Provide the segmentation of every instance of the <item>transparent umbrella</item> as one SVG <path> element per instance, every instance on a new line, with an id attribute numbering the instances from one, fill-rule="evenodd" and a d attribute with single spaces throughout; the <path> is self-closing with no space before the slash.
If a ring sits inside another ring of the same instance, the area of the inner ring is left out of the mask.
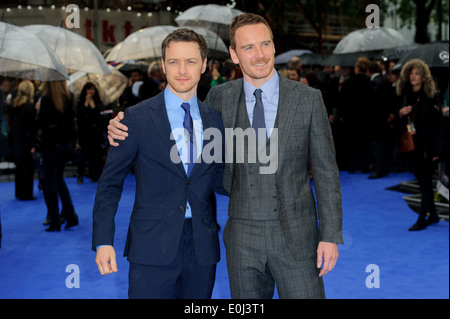
<path id="1" fill-rule="evenodd" d="M 113 67 L 109 66 L 110 73 L 106 75 L 96 74 L 91 74 L 84 72 L 77 72 L 70 75 L 70 79 L 66 82 L 70 91 L 74 94 L 75 98 L 78 99 L 85 84 L 89 82 L 94 83 L 98 90 L 101 99 L 104 105 L 108 105 L 118 99 L 121 95 L 125 89 L 128 82 L 127 77 Z"/>
<path id="2" fill-rule="evenodd" d="M 29 25 L 22 27 L 25 29 L 37 35 L 41 40 L 45 42 L 58 57 L 69 73 L 73 73 L 79 71 L 90 73 L 107 74 L 110 72 L 107 64 L 101 53 L 95 45 L 88 39 L 70 30 L 64 28 L 48 25 Z"/>
<path id="3" fill-rule="evenodd" d="M 7 76 L 33 80 L 48 81 L 57 81 L 69 79 L 65 68 L 59 59 L 39 37 L 32 33 L 21 28 L 4 22 L 0 22 L 0 74 Z"/>
<path id="4" fill-rule="evenodd" d="M 121 42 L 114 46 L 106 57 L 106 61 L 113 62 L 159 58 L 162 56 L 161 47 L 162 42 L 167 35 L 177 28 L 175 26 L 167 25 L 149 27 L 132 33 Z"/>
<path id="5" fill-rule="evenodd" d="M 107 56 L 106 61 L 111 62 L 115 62 L 135 60 L 154 59 L 162 57 L 161 46 L 162 42 L 167 35 L 179 27 L 169 25 L 163 25 L 142 29 L 131 34 L 124 40 L 113 47 Z M 199 27 L 186 27 L 192 29 L 203 36 L 208 44 L 208 57 L 222 59 L 228 57 L 228 50 L 222 39 L 213 31 Z"/>
<path id="6" fill-rule="evenodd" d="M 228 29 L 234 17 L 243 13 L 242 11 L 225 6 L 213 4 L 209 4 L 205 5 L 200 5 L 189 8 L 175 19 L 175 20 L 179 26 L 184 26 L 203 27 L 211 30 L 215 32 L 223 39 L 228 40 Z"/>
<path id="7" fill-rule="evenodd" d="M 364 28 L 351 32 L 341 39 L 334 50 L 332 54 L 338 54 L 358 52 L 374 51 L 409 45 L 411 44 L 397 31 L 391 28 L 379 28 Z"/>
<path id="8" fill-rule="evenodd" d="M 192 27 L 188 26 L 185 28 L 189 28 L 195 31 L 204 37 L 208 45 L 208 57 L 216 59 L 225 59 L 228 57 L 229 53 L 228 49 L 223 40 L 219 36 L 218 34 L 211 30 L 201 27 Z"/>

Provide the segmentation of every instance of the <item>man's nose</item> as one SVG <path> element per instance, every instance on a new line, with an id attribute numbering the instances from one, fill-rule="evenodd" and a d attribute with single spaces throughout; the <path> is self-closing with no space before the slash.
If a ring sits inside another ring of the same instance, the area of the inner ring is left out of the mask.
<path id="1" fill-rule="evenodd" d="M 258 58 L 263 58 L 264 56 L 264 52 L 262 48 L 258 46 L 256 46 L 255 49 L 255 56 Z"/>
<path id="2" fill-rule="evenodd" d="M 186 63 L 180 63 L 178 67 L 178 71 L 181 75 L 182 74 L 186 73 L 187 69 Z"/>

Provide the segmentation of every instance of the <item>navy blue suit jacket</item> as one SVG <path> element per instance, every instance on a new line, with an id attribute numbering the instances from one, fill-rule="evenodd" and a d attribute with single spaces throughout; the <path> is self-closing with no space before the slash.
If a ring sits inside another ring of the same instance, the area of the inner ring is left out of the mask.
<path id="1" fill-rule="evenodd" d="M 136 190 L 134 207 L 131 216 L 124 254 L 130 262 L 152 265 L 166 265 L 172 262 L 177 252 L 185 218 L 185 207 L 188 199 L 191 206 L 195 255 L 200 265 L 210 265 L 218 262 L 220 258 L 217 222 L 210 196 L 215 191 L 223 194 L 222 183 L 223 163 L 196 163 L 189 177 L 185 172 L 182 162 L 175 164 L 170 157 L 170 152 L 176 142 L 170 139 L 171 130 L 164 99 L 164 92 L 156 96 L 126 109 L 123 122 L 128 128 L 129 136 L 123 141 L 119 141 L 119 146 L 111 148 L 101 177 L 98 184 L 93 213 L 93 250 L 99 245 L 113 245 L 115 228 L 114 219 L 122 192 L 124 180 L 132 166 L 136 179 Z M 224 130 L 221 115 L 199 101 L 198 103 L 204 131 L 209 128 L 218 128 L 224 138 Z M 203 147 L 213 141 L 203 140 Z"/>

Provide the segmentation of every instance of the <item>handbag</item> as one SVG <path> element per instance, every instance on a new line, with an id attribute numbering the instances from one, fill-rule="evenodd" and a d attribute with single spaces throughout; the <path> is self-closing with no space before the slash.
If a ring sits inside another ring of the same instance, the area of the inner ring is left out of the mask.
<path id="1" fill-rule="evenodd" d="M 414 142 L 413 137 L 407 130 L 402 133 L 398 147 L 399 152 L 410 152 L 415 150 Z"/>
<path id="2" fill-rule="evenodd" d="M 412 114 L 412 120 L 408 115 L 408 119 L 407 130 L 403 132 L 400 138 L 400 142 L 398 148 L 399 152 L 410 152 L 415 150 L 414 139 L 413 141 L 413 136 L 416 132 L 414 125 L 414 112 L 416 107 L 420 100 L 420 95 L 413 107 Z"/>

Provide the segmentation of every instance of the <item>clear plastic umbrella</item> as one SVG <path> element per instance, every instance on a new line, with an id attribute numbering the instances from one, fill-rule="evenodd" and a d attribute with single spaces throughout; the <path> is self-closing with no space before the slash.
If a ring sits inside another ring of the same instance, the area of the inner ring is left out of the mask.
<path id="1" fill-rule="evenodd" d="M 189 28 L 195 31 L 204 37 L 208 45 L 208 57 L 216 59 L 225 59 L 229 57 L 229 52 L 227 47 L 224 42 L 219 36 L 218 34 L 211 30 L 205 28 L 199 27 L 191 27 L 187 26 L 186 28 Z"/>
<path id="2" fill-rule="evenodd" d="M 175 19 L 175 20 L 179 26 L 186 26 L 201 27 L 209 29 L 215 32 L 223 39 L 228 39 L 228 29 L 234 17 L 244 13 L 239 10 L 225 6 L 213 4 L 208 4 L 206 5 L 200 5 L 189 8 Z"/>
<path id="3" fill-rule="evenodd" d="M 32 33 L 21 28 L 4 22 L 0 22 L 0 74 L 7 76 L 33 80 L 48 81 L 57 81 L 69 79 L 65 68 L 59 59 L 39 37 Z"/>
<path id="4" fill-rule="evenodd" d="M 127 77 L 113 67 L 109 65 L 110 73 L 106 75 L 96 74 L 91 74 L 84 72 L 77 72 L 70 75 L 70 78 L 67 82 L 68 88 L 74 95 L 76 99 L 78 99 L 85 84 L 89 82 L 94 83 L 97 88 L 102 101 L 105 106 L 113 102 L 121 96 L 127 85 L 128 81 Z"/>
<path id="5" fill-rule="evenodd" d="M 106 57 L 106 61 L 113 62 L 159 58 L 162 56 L 161 47 L 162 42 L 167 35 L 177 28 L 175 26 L 167 25 L 149 27 L 132 33 L 121 42 L 114 46 Z"/>
<path id="6" fill-rule="evenodd" d="M 374 51 L 397 47 L 410 45 L 410 43 L 405 39 L 401 33 L 394 29 L 390 28 L 383 28 L 364 28 L 351 32 L 341 39 L 334 50 L 332 54 L 338 54 L 358 52 Z"/>
<path id="7" fill-rule="evenodd" d="M 145 28 L 131 34 L 121 42 L 114 46 L 106 57 L 106 61 L 111 62 L 129 61 L 132 60 L 156 59 L 162 57 L 161 46 L 162 42 L 167 35 L 179 27 L 169 25 L 164 25 Z M 228 50 L 222 39 L 217 34 L 210 30 L 198 27 L 186 27 L 192 29 L 203 36 L 208 44 L 208 57 L 219 59 L 224 59 L 228 57 Z"/>
<path id="8" fill-rule="evenodd" d="M 102 74 L 108 74 L 109 70 L 108 66 L 100 51 L 98 49 L 90 40 L 70 30 L 64 28 L 48 25 L 29 25 L 22 28 L 35 34 L 52 49 L 70 74 L 78 71 L 82 71 L 87 73 Z"/>

